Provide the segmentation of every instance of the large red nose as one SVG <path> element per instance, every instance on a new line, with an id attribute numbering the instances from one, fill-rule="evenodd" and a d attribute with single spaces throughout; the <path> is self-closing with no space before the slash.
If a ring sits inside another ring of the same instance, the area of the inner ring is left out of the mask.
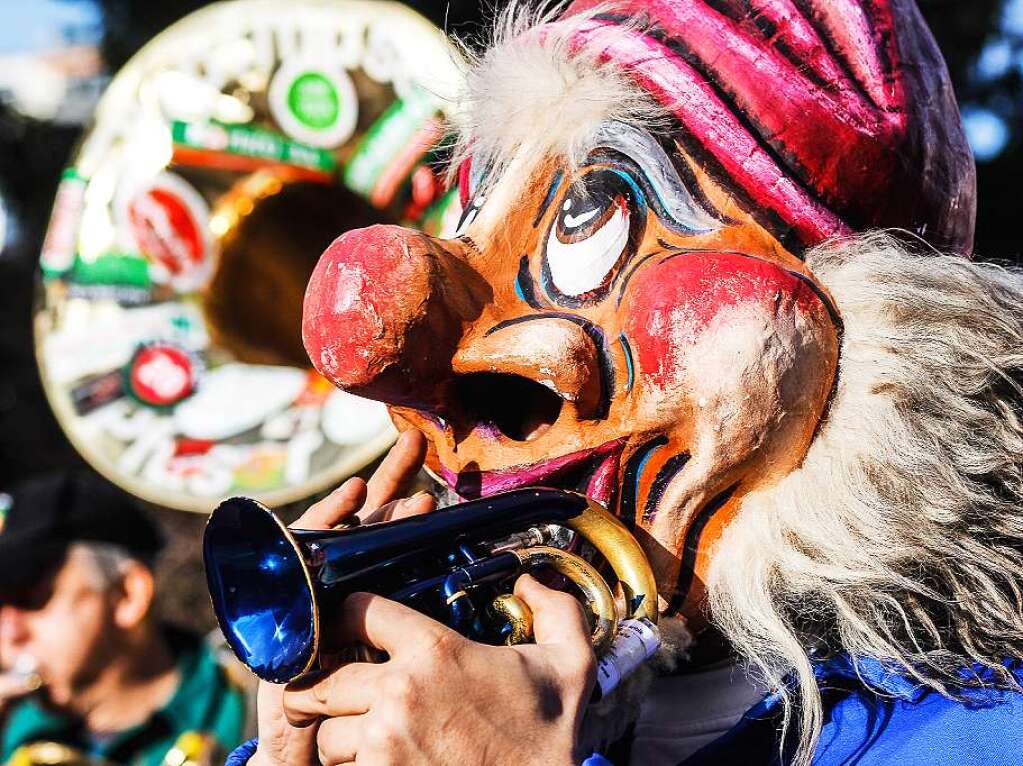
<path id="1" fill-rule="evenodd" d="M 322 255 L 307 286 L 303 314 L 303 342 L 315 369 L 339 387 L 360 395 L 394 404 L 422 405 L 450 371 L 450 361 L 468 313 L 477 312 L 462 283 L 452 272 L 461 270 L 457 258 L 426 235 L 396 226 L 379 225 L 347 232 L 332 243 Z"/>

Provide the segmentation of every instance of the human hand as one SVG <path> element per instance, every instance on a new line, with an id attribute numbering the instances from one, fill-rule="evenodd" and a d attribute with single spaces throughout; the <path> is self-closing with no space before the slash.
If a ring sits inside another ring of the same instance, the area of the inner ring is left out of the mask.
<path id="1" fill-rule="evenodd" d="M 379 596 L 363 593 L 350 595 L 343 610 L 342 625 L 347 638 L 388 653 L 388 661 L 378 664 L 356 662 L 343 666 L 311 684 L 291 684 L 284 693 L 284 711 L 292 730 L 315 738 L 319 762 L 325 766 L 344 763 L 373 764 L 419 764 L 465 766 L 480 764 L 578 764 L 575 746 L 582 717 L 594 683 L 596 663 L 587 623 L 579 603 L 573 596 L 546 588 L 527 574 L 516 582 L 515 592 L 533 611 L 536 644 L 500 648 L 476 643 L 408 607 Z"/>
<path id="2" fill-rule="evenodd" d="M 305 529 L 330 529 L 354 515 L 364 522 L 381 521 L 426 513 L 434 509 L 435 499 L 426 493 L 395 501 L 405 494 L 422 465 L 426 450 L 425 438 L 418 431 L 404 432 L 367 483 L 359 478 L 349 479 L 330 495 L 311 506 L 292 526 Z M 258 748 L 250 761 L 250 766 L 292 766 L 315 763 L 317 726 L 293 727 L 285 717 L 282 705 L 284 686 L 260 682 L 257 693 L 257 727 L 259 738 Z"/>

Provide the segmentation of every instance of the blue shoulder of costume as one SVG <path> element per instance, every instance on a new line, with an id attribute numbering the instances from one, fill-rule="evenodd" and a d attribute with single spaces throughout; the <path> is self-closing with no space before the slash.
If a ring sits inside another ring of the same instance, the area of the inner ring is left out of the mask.
<path id="1" fill-rule="evenodd" d="M 877 661 L 861 660 L 854 666 L 845 658 L 822 671 L 821 684 L 827 712 L 821 739 L 814 758 L 814 766 L 879 766 L 898 763 L 902 766 L 929 766 L 940 763 L 953 763 L 957 766 L 1023 766 L 1023 739 L 1013 734 L 1023 719 L 1023 693 L 989 685 L 979 688 L 961 688 L 954 699 L 916 685 L 908 678 L 887 670 Z M 1008 667 L 1019 681 L 1023 678 L 1019 663 L 1009 663 Z M 994 683 L 991 674 L 981 673 L 978 678 L 988 684 Z"/>
<path id="2" fill-rule="evenodd" d="M 825 710 L 823 731 L 813 759 L 813 766 L 931 766 L 942 763 L 958 766 L 1023 766 L 1023 740 L 1016 733 L 1023 718 L 1023 692 L 996 688 L 992 685 L 960 689 L 955 700 L 923 687 L 874 660 L 860 659 L 854 664 L 845 656 L 818 665 L 817 672 Z M 780 697 L 771 696 L 754 706 L 733 729 L 686 760 L 683 766 L 779 766 L 779 755 Z M 1023 665 L 1017 662 L 1006 664 L 1018 681 L 1023 681 Z M 980 681 L 993 682 L 991 675 L 980 674 Z"/>

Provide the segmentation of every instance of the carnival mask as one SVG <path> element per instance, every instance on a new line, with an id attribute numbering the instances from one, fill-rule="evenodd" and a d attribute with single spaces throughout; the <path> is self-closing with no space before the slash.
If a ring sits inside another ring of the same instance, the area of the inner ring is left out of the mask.
<path id="1" fill-rule="evenodd" d="M 663 612 L 696 615 L 712 547 L 748 493 L 797 469 L 827 408 L 838 368 L 841 322 L 831 299 L 799 257 L 806 247 L 853 230 L 854 224 L 924 226 L 951 202 L 932 191 L 897 205 L 892 180 L 910 176 L 898 162 L 864 167 L 888 147 L 903 147 L 906 127 L 878 107 L 821 100 L 820 89 L 781 57 L 779 41 L 808 20 L 796 13 L 770 36 L 743 17 L 696 3 L 641 4 L 661 26 L 647 29 L 571 7 L 569 18 L 503 42 L 484 68 L 499 66 L 501 45 L 521 62 L 523 44 L 543 53 L 562 89 L 547 87 L 537 109 L 510 107 L 506 118 L 541 136 L 569 120 L 572 95 L 615 90 L 623 79 L 664 108 L 664 125 L 617 119 L 613 91 L 600 119 L 581 125 L 571 152 L 541 138 L 514 142 L 503 161 L 472 149 L 501 142 L 472 139 L 459 175 L 464 211 L 457 237 L 444 241 L 392 225 L 347 232 L 326 250 L 310 282 L 305 304 L 304 339 L 312 361 L 325 376 L 350 392 L 386 402 L 399 428 L 419 428 L 430 441 L 428 468 L 459 495 L 473 497 L 533 484 L 579 489 L 614 510 L 634 530 L 657 572 Z M 865 89 L 892 70 L 890 52 L 847 37 L 843 26 L 841 60 L 857 54 Z M 858 109 L 885 129 L 836 137 L 829 127 Z M 490 110 L 513 103 L 522 90 L 503 98 L 484 72 L 475 81 Z M 891 19 L 883 13 L 863 22 L 872 40 L 880 40 Z M 969 236 L 973 221 L 953 221 L 943 233 L 951 241 Z M 772 66 L 792 75 L 773 93 L 767 84 Z M 849 76 L 827 62 L 811 59 L 835 78 Z M 802 109 L 799 124 L 782 124 Z"/>

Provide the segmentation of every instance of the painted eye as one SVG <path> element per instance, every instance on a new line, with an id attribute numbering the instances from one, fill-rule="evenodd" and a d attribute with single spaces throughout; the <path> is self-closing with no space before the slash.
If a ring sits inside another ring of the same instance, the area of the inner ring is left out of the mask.
<path id="1" fill-rule="evenodd" d="M 572 185 L 565 197 L 546 244 L 546 268 L 550 282 L 560 294 L 574 298 L 587 295 L 604 286 L 629 244 L 634 209 L 642 203 L 640 192 L 626 175 L 611 169 L 597 169 L 588 173 Z"/>

